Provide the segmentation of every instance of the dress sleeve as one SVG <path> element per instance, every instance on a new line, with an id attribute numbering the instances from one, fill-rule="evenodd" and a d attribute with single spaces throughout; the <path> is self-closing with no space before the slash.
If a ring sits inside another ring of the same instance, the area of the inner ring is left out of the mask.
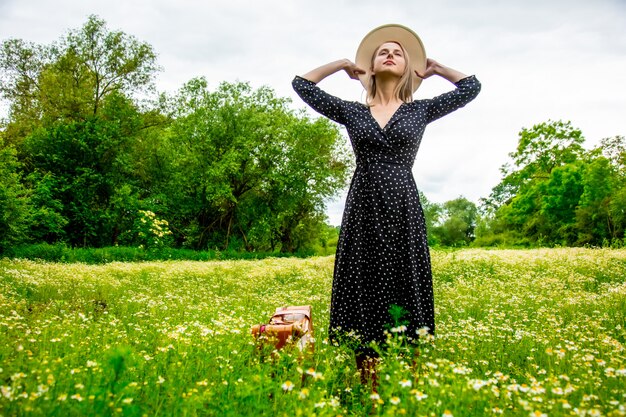
<path id="1" fill-rule="evenodd" d="M 457 88 L 449 92 L 442 94 L 427 101 L 427 122 L 429 123 L 442 117 L 464 106 L 475 98 L 481 90 L 481 84 L 473 74 L 454 83 Z"/>
<path id="2" fill-rule="evenodd" d="M 302 98 L 302 100 L 319 113 L 340 124 L 345 124 L 346 120 L 346 108 L 347 104 L 344 100 L 329 94 L 321 89 L 313 82 L 297 75 L 292 81 L 292 85 L 297 94 Z"/>

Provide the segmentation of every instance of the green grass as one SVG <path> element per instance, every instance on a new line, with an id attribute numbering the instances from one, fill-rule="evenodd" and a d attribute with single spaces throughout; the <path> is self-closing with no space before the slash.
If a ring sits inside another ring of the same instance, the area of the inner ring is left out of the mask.
<path id="1" fill-rule="evenodd" d="M 350 349 L 329 344 L 326 340 L 333 257 L 209 261 L 168 261 L 95 265 L 0 259 L 0 416 L 81 416 L 85 415 L 164 416 L 352 416 L 371 415 L 450 416 L 626 416 L 626 250 L 589 249 L 487 250 L 432 251 L 437 331 L 435 340 L 421 342 L 419 358 L 408 357 L 394 338 L 380 366 L 379 400 L 370 398 L 371 387 L 360 385 Z M 287 304 L 312 304 L 316 341 L 314 354 L 302 357 L 289 348 L 279 353 L 257 346 L 248 334 L 252 324 L 266 321 L 276 307 Z"/>
<path id="2" fill-rule="evenodd" d="M 270 257 L 308 257 L 316 255 L 333 255 L 337 247 L 330 246 L 326 248 L 320 247 L 305 249 L 295 253 L 282 253 L 278 251 L 270 252 L 254 252 L 230 250 L 223 251 L 215 250 L 198 251 L 189 249 L 169 248 L 169 247 L 145 249 L 136 247 L 118 246 L 99 248 L 74 248 L 61 244 L 48 244 L 44 243 L 18 246 L 10 248 L 0 255 L 14 259 L 27 259 L 41 261 L 68 263 L 74 263 L 78 262 L 90 264 L 101 264 L 113 262 L 137 262 L 171 260 L 185 260 L 200 261 L 246 259 L 262 259 Z"/>

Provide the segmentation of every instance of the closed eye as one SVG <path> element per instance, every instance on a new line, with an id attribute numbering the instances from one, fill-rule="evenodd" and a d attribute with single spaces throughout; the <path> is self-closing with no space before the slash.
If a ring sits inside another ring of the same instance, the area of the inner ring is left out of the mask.
<path id="1" fill-rule="evenodd" d="M 401 50 L 395 50 L 394 49 L 393 54 L 397 56 L 402 57 L 403 55 Z M 385 55 L 389 53 L 389 50 L 385 49 L 383 49 L 379 51 L 379 55 Z"/>

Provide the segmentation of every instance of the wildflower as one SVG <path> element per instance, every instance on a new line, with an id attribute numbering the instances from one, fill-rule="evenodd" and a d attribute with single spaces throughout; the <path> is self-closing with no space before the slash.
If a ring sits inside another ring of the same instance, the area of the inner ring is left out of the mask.
<path id="1" fill-rule="evenodd" d="M 378 404 L 382 404 L 385 402 L 379 397 L 381 396 L 377 393 L 375 392 L 370 395 L 370 399 L 378 403 Z"/>
<path id="2" fill-rule="evenodd" d="M 76 400 L 80 402 L 84 400 L 83 399 L 79 393 L 73 395 L 69 398 Z"/>
<path id="3" fill-rule="evenodd" d="M 315 371 L 314 368 L 309 368 L 306 372 L 306 374 L 311 375 L 315 380 L 322 379 L 323 379 L 323 374 Z"/>
<path id="4" fill-rule="evenodd" d="M 290 381 L 288 380 L 282 384 L 282 389 L 285 391 L 292 391 L 294 387 L 294 384 Z"/>
<path id="5" fill-rule="evenodd" d="M 412 386 L 412 382 L 410 380 L 404 379 L 399 382 L 400 386 L 405 388 L 408 387 L 410 388 Z"/>
<path id="6" fill-rule="evenodd" d="M 428 395 L 427 395 L 422 392 L 418 390 L 414 390 L 410 392 L 415 395 L 416 400 L 420 401 L 428 397 Z"/>
<path id="7" fill-rule="evenodd" d="M 133 402 L 133 398 L 126 398 L 121 401 L 125 404 L 131 404 Z"/>
<path id="8" fill-rule="evenodd" d="M 61 394 L 58 398 L 57 397 L 58 401 L 66 401 L 68 395 L 66 394 Z"/>
<path id="9" fill-rule="evenodd" d="M 539 411 L 534 411 L 529 414 L 530 417 L 548 417 L 547 414 L 543 413 L 542 413 Z"/>
<path id="10" fill-rule="evenodd" d="M 314 408 L 321 408 L 325 407 L 326 403 L 327 402 L 321 401 L 323 402 L 319 402 L 314 404 Z"/>
<path id="11" fill-rule="evenodd" d="M 494 407 L 492 410 L 493 413 L 496 414 L 502 414 L 503 412 L 503 410 L 498 407 Z"/>
<path id="12" fill-rule="evenodd" d="M 474 382 L 470 381 L 470 384 L 475 391 L 477 391 L 484 386 L 488 384 L 488 381 L 482 380 L 476 380 L 472 381 Z"/>
<path id="13" fill-rule="evenodd" d="M 11 380 L 15 381 L 21 378 L 27 377 L 26 376 L 24 373 L 20 372 L 18 373 L 16 373 L 11 376 Z"/>
<path id="14" fill-rule="evenodd" d="M 442 417 L 453 417 L 453 415 L 450 410 L 448 410 L 446 409 L 442 415 Z"/>
<path id="15" fill-rule="evenodd" d="M 471 373 L 471 369 L 463 366 L 460 366 L 453 368 L 453 373 L 458 374 L 467 374 Z"/>
<path id="16" fill-rule="evenodd" d="M 545 393 L 545 388 L 542 387 L 538 385 L 533 384 L 533 385 L 530 391 L 533 394 L 540 394 Z"/>
<path id="17" fill-rule="evenodd" d="M 406 331 L 407 329 L 408 328 L 404 325 L 400 325 L 402 326 L 395 327 L 391 329 L 391 332 L 394 333 L 402 333 Z"/>
<path id="18" fill-rule="evenodd" d="M 571 406 L 568 401 L 564 400 L 562 400 L 562 407 L 566 409 L 571 409 Z"/>
<path id="19" fill-rule="evenodd" d="M 418 335 L 421 336 L 426 336 L 428 333 L 429 327 L 425 326 L 417 330 Z"/>
<path id="20" fill-rule="evenodd" d="M 399 397 L 395 396 L 391 398 L 390 401 L 393 405 L 398 405 L 401 401 Z"/>
<path id="21" fill-rule="evenodd" d="M 98 363 L 94 361 L 88 360 L 86 366 L 86 367 L 91 368 L 91 367 L 95 367 L 99 364 Z"/>
<path id="22" fill-rule="evenodd" d="M 159 376 L 156 383 L 158 384 L 162 384 L 165 380 L 162 376 L 159 375 Z"/>
<path id="23" fill-rule="evenodd" d="M 12 388 L 8 386 L 3 386 L 0 386 L 0 392 L 1 392 L 3 397 L 10 399 L 11 398 Z"/>
<path id="24" fill-rule="evenodd" d="M 299 394 L 299 398 L 301 399 L 305 399 L 309 394 L 309 390 L 307 388 L 303 388 L 300 392 Z"/>
<path id="25" fill-rule="evenodd" d="M 335 408 L 339 406 L 340 405 L 340 401 L 335 397 L 332 397 L 328 404 L 332 407 Z"/>

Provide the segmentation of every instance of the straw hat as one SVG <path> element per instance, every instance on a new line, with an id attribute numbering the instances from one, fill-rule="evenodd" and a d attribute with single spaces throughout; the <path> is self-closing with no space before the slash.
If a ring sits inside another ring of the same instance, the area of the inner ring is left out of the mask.
<path id="1" fill-rule="evenodd" d="M 410 61 L 413 78 L 413 92 L 416 91 L 421 83 L 422 79 L 415 74 L 415 69 L 422 73 L 426 68 L 426 53 L 422 42 L 416 33 L 410 29 L 402 25 L 396 24 L 387 24 L 374 29 L 365 36 L 358 47 L 356 55 L 355 64 L 360 68 L 366 71 L 365 75 L 360 73 L 359 78 L 363 86 L 367 89 L 368 82 L 371 75 L 371 60 L 374 53 L 381 44 L 392 41 L 401 44 L 407 52 Z"/>

